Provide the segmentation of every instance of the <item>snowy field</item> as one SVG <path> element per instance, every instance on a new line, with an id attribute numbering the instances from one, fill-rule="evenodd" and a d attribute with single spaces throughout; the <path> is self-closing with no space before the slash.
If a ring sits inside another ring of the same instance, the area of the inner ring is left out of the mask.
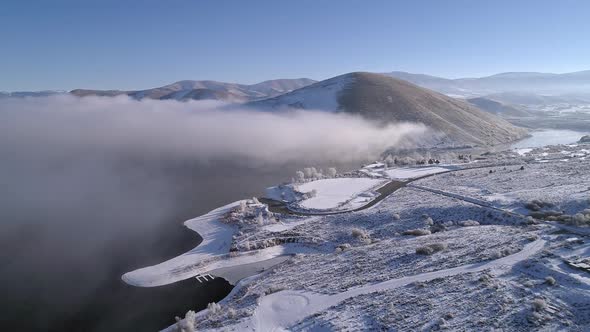
<path id="1" fill-rule="evenodd" d="M 307 209 L 322 210 L 334 209 L 343 206 L 345 203 L 347 209 L 353 209 L 364 205 L 370 201 L 375 195 L 369 191 L 386 183 L 386 181 L 377 179 L 363 178 L 335 178 L 333 179 L 324 179 L 310 182 L 298 185 L 297 190 L 303 193 L 315 192 L 314 196 L 300 202 L 300 206 Z"/>
<path id="2" fill-rule="evenodd" d="M 385 172 L 391 179 L 402 180 L 406 180 L 421 177 L 426 175 L 435 174 L 452 170 L 457 169 L 457 167 L 449 166 L 423 166 L 421 167 L 411 167 L 395 168 L 386 170 Z"/>
<path id="3" fill-rule="evenodd" d="M 543 330 L 587 331 L 590 327 L 590 273 L 571 265 L 590 266 L 588 237 L 590 233 L 590 162 L 588 145 L 569 144 L 559 146 L 535 148 L 519 153 L 512 151 L 490 153 L 477 163 L 454 167 L 431 166 L 388 169 L 373 166 L 373 172 L 399 179 L 411 179 L 430 174 L 438 175 L 414 181 L 395 191 L 372 208 L 354 212 L 310 217 L 270 212 L 258 202 L 241 203 L 225 210 L 229 216 L 211 215 L 200 220 L 217 220 L 229 228 L 207 226 L 201 229 L 226 241 L 219 247 L 203 247 L 218 257 L 231 248 L 231 253 L 223 258 L 196 265 L 182 258 L 178 267 L 190 268 L 190 273 L 211 271 L 212 267 L 224 272 L 222 264 L 231 269 L 226 278 L 242 279 L 223 301 L 195 314 L 191 313 L 178 326 L 206 330 L 243 331 L 276 330 L 383 330 L 424 331 L 444 329 L 455 330 L 485 330 L 492 329 L 516 331 Z M 293 193 L 305 209 L 338 209 L 389 180 L 367 173 L 367 177 L 323 179 L 296 185 L 300 195 L 315 191 L 315 196 L 303 198 Z M 254 276 L 250 265 L 274 257 L 276 264 Z M 152 272 L 139 278 L 135 270 L 136 280 L 153 283 Z M 280 192 L 289 186 L 272 189 L 278 199 L 288 197 Z"/>
<path id="4" fill-rule="evenodd" d="M 296 211 L 315 211 L 319 212 L 342 211 L 351 210 L 362 207 L 370 202 L 380 194 L 374 191 L 388 182 L 380 176 L 379 178 L 354 177 L 353 178 L 345 177 L 332 178 L 315 180 L 303 183 L 278 186 L 267 188 L 265 196 L 272 199 L 285 202 L 289 204 L 289 208 Z"/>

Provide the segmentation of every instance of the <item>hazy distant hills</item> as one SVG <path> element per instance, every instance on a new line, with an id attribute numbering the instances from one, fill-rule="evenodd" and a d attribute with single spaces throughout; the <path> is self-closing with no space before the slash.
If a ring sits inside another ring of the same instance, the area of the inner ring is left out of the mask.
<path id="1" fill-rule="evenodd" d="M 359 114 L 367 118 L 388 122 L 406 121 L 423 123 L 437 132 L 443 133 L 454 142 L 478 145 L 490 145 L 508 142 L 524 135 L 525 131 L 512 125 L 500 118 L 485 112 L 464 101 L 452 98 L 437 92 L 422 88 L 406 81 L 380 74 L 357 72 L 331 78 L 273 98 L 248 103 L 247 106 L 258 108 L 278 109 L 293 108 L 326 110 Z"/>
<path id="2" fill-rule="evenodd" d="M 546 113 L 579 115 L 590 110 L 590 71 L 584 71 L 560 74 L 529 72 L 511 72 L 476 78 L 450 79 L 428 75 L 395 71 L 381 74 L 361 73 L 350 73 L 318 82 L 307 78 L 270 80 L 251 85 L 204 80 L 186 80 L 151 89 L 126 91 L 118 90 L 93 90 L 77 89 L 69 92 L 76 96 L 114 96 L 125 95 L 138 100 L 149 99 L 186 101 L 191 100 L 218 100 L 257 108 L 276 109 L 290 108 L 326 110 L 361 114 L 365 117 L 385 121 L 406 121 L 421 122 L 455 142 L 470 144 L 496 144 L 506 142 L 522 135 L 523 131 L 498 117 L 506 118 L 513 122 L 522 125 L 522 121 L 536 121 L 541 124 L 547 121 Z M 59 91 L 40 91 L 36 92 L 0 92 L 0 97 L 25 97 L 48 96 L 65 92 Z"/>
<path id="3" fill-rule="evenodd" d="M 493 114 L 507 118 L 524 117 L 528 117 L 536 115 L 524 110 L 522 110 L 507 104 L 492 99 L 481 97 L 477 97 L 475 98 L 466 99 L 468 102 L 474 105 L 480 109 Z"/>
<path id="4" fill-rule="evenodd" d="M 395 78 L 401 79 L 422 87 L 455 97 L 465 98 L 484 97 L 508 104 L 513 104 L 512 99 L 518 99 L 518 104 L 531 104 L 523 101 L 525 96 L 528 100 L 537 99 L 534 103 L 540 102 L 544 99 L 551 104 L 559 101 L 549 96 L 562 96 L 562 102 L 578 102 L 578 97 L 587 102 L 590 98 L 590 70 L 561 74 L 529 72 L 507 72 L 484 77 L 451 79 L 422 74 L 418 74 L 399 71 L 388 72 L 382 74 Z M 70 93 L 77 96 L 109 96 L 126 95 L 138 99 L 148 98 L 155 99 L 196 100 L 212 99 L 239 103 L 270 98 L 316 83 L 316 81 L 305 78 L 297 79 L 277 79 L 249 85 L 208 80 L 186 80 L 151 89 L 141 90 L 106 90 L 74 89 Z M 40 91 L 36 92 L 0 92 L 0 97 L 16 97 L 45 96 L 53 94 L 64 93 L 63 91 Z"/>
<path id="5" fill-rule="evenodd" d="M 48 96 L 68 93 L 65 91 L 50 90 L 47 90 L 43 91 L 26 91 L 4 92 L 0 92 L 0 98 L 5 97 L 23 97 L 21 98 L 28 97 L 46 97 Z"/>
<path id="6" fill-rule="evenodd" d="M 590 71 L 584 71 L 560 74 L 529 72 L 514 72 L 502 73 L 490 76 L 477 78 L 469 78 L 449 79 L 426 75 L 395 71 L 384 74 L 393 77 L 403 79 L 420 86 L 446 94 L 467 97 L 481 96 L 498 93 L 509 92 L 526 92 L 538 94 L 558 94 L 582 92 L 586 92 L 590 91 Z"/>
<path id="7" fill-rule="evenodd" d="M 298 79 L 281 79 L 265 81 L 260 83 L 250 85 L 212 81 L 208 80 L 204 81 L 198 81 L 188 80 L 176 82 L 168 85 L 152 89 L 132 91 L 110 90 L 90 90 L 80 89 L 72 90 L 70 93 L 77 96 L 108 96 L 127 95 L 136 99 L 142 99 L 147 98 L 154 99 L 195 100 L 219 100 L 233 102 L 243 102 L 273 97 L 308 85 L 316 82 L 306 78 L 300 78 Z"/>

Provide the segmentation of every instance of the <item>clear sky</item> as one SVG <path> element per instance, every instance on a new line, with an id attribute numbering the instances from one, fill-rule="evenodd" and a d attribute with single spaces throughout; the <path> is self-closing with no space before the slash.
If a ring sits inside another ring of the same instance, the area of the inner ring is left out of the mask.
<path id="1" fill-rule="evenodd" d="M 509 0 L 471 1 L 467 0 L 395 1 L 298 0 L 292 1 L 161 0 L 157 1 L 107 0 L 70 1 L 64 0 L 3 0 L 0 6 L 0 91 L 87 88 L 135 89 L 155 87 L 183 79 L 207 79 L 245 83 L 252 83 L 268 79 L 305 77 L 321 79 L 352 71 L 381 72 L 399 70 L 453 78 L 481 76 L 508 71 L 566 72 L 590 69 L 590 0 Z"/>

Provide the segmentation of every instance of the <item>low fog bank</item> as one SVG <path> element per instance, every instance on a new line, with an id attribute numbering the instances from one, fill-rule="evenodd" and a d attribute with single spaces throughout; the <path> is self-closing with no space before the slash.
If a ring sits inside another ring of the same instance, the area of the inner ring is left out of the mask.
<path id="1" fill-rule="evenodd" d="M 228 159 L 239 162 L 243 159 L 260 163 L 282 163 L 296 160 L 321 161 L 325 160 L 348 161 L 375 157 L 387 147 L 409 143 L 425 129 L 419 124 L 393 124 L 381 126 L 351 115 L 322 112 L 299 111 L 275 113 L 238 109 L 216 102 L 185 102 L 150 100 L 137 101 L 124 96 L 113 98 L 89 97 L 79 98 L 66 95 L 43 98 L 18 99 L 13 98 L 0 101 L 1 116 L 0 133 L 4 147 L 19 152 L 24 144 L 31 149 L 26 153 L 44 154 L 50 145 L 69 150 L 60 153 L 68 153 L 72 150 L 92 150 L 96 153 L 122 152 L 150 156 L 184 158 L 206 162 L 211 160 Z"/>
<path id="2" fill-rule="evenodd" d="M 115 98 L 54 96 L 45 98 L 0 99 L 0 241 L 3 254 L 0 266 L 0 308 L 9 327 L 44 330 L 58 330 L 83 324 L 86 330 L 92 330 L 108 319 L 118 319 L 129 307 L 119 308 L 116 303 L 127 294 L 118 277 L 124 272 L 180 253 L 196 244 L 196 238 L 180 227 L 180 222 L 229 201 L 257 194 L 266 186 L 291 177 L 299 166 L 341 166 L 377 157 L 386 147 L 411 145 L 419 139 L 425 128 L 414 124 L 380 126 L 351 116 L 314 112 L 297 112 L 277 114 L 235 109 L 214 102 L 136 101 L 125 97 Z M 89 314 L 101 310 L 101 315 Z"/>

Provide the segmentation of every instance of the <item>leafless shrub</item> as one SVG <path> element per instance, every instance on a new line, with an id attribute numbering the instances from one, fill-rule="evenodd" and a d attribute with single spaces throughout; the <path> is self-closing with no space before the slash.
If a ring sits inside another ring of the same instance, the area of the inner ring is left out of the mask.
<path id="1" fill-rule="evenodd" d="M 271 294 L 284 290 L 284 287 L 271 285 L 264 291 L 264 294 L 267 295 Z"/>
<path id="2" fill-rule="evenodd" d="M 343 243 L 345 244 L 342 244 L 336 247 L 335 252 L 341 252 L 347 250 L 351 248 L 351 245 L 347 243 Z"/>
<path id="3" fill-rule="evenodd" d="M 351 229 L 351 235 L 356 238 L 367 237 L 368 237 L 368 235 L 365 230 L 363 230 L 358 228 L 355 228 Z"/>
<path id="4" fill-rule="evenodd" d="M 545 283 L 551 286 L 554 286 L 556 283 L 556 279 L 551 276 L 547 276 L 545 279 Z"/>
<path id="5" fill-rule="evenodd" d="M 563 212 L 559 211 L 548 210 L 550 211 L 545 211 L 531 212 L 530 215 L 531 217 L 539 219 L 546 219 L 550 217 L 559 217 L 563 215 Z"/>
<path id="6" fill-rule="evenodd" d="M 213 302 L 207 305 L 207 308 L 209 312 L 209 316 L 215 315 L 221 311 L 221 305 L 217 303 Z"/>
<path id="7" fill-rule="evenodd" d="M 464 227 L 473 226 L 478 226 L 481 224 L 477 221 L 473 220 L 464 220 L 466 221 L 461 221 L 458 223 L 459 225 Z"/>
<path id="8" fill-rule="evenodd" d="M 409 235 L 420 236 L 429 235 L 431 234 L 430 230 L 424 229 L 414 229 L 410 230 L 407 230 L 402 233 L 404 235 Z"/>
<path id="9" fill-rule="evenodd" d="M 416 248 L 416 252 L 417 254 L 426 255 L 430 255 L 435 252 L 434 251 L 431 247 L 427 246 L 424 246 Z"/>
<path id="10" fill-rule="evenodd" d="M 542 201 L 535 199 L 530 202 L 526 203 L 525 206 L 528 209 L 532 211 L 539 211 L 544 208 L 550 208 L 554 206 L 552 203 Z"/>
<path id="11" fill-rule="evenodd" d="M 393 214 L 392 216 L 393 220 L 400 220 L 400 215 L 398 214 Z"/>
<path id="12" fill-rule="evenodd" d="M 176 322 L 176 327 L 177 331 L 182 332 L 194 332 L 195 330 L 195 323 L 196 315 L 194 311 L 190 310 L 186 313 L 184 320 L 179 317 L 175 317 Z"/>
<path id="13" fill-rule="evenodd" d="M 543 311 L 545 309 L 547 305 L 545 301 L 544 300 L 540 298 L 537 298 L 532 301 L 532 309 L 537 312 Z"/>
<path id="14" fill-rule="evenodd" d="M 436 252 L 444 250 L 448 247 L 446 243 L 435 243 L 416 248 L 416 252 L 417 254 L 426 255 L 430 255 Z"/>

